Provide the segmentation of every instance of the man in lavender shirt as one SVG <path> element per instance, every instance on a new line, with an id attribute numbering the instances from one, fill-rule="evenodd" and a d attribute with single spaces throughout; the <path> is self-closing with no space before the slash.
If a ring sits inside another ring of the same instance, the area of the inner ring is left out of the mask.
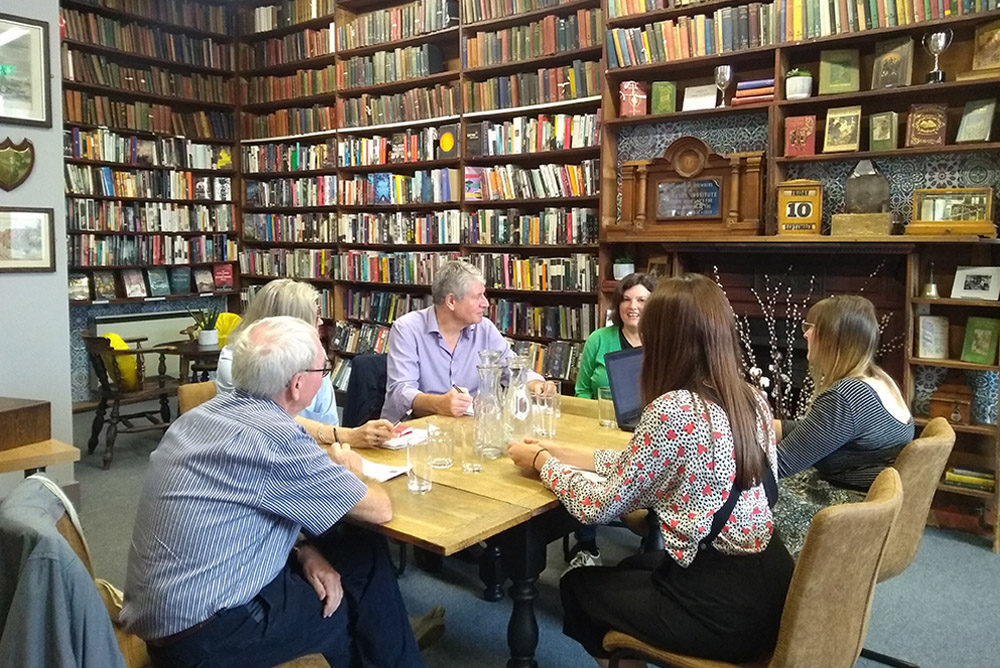
<path id="1" fill-rule="evenodd" d="M 387 389 L 381 417 L 394 423 L 412 413 L 414 417 L 430 414 L 460 416 L 466 412 L 478 390 L 479 376 L 476 367 L 479 362 L 478 352 L 485 349 L 503 350 L 502 361 L 507 361 L 514 353 L 495 325 L 483 315 L 488 306 L 483 275 L 477 268 L 463 261 L 449 261 L 438 269 L 432 288 L 433 306 L 406 314 L 393 324 L 388 340 Z M 536 373 L 529 372 L 529 391 L 540 394 L 544 389 L 544 378 Z"/>

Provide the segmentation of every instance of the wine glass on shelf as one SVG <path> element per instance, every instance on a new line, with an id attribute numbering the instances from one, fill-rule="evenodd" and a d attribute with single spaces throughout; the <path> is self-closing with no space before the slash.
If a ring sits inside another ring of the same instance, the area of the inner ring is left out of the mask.
<path id="1" fill-rule="evenodd" d="M 721 100 L 717 108 L 726 107 L 726 90 L 732 82 L 732 67 L 729 65 L 720 65 L 715 68 L 715 84 L 721 93 Z"/>

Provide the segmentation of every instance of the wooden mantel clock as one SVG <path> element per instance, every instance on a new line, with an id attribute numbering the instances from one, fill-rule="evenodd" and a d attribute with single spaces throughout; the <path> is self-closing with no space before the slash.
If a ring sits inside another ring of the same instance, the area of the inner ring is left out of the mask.
<path id="1" fill-rule="evenodd" d="M 621 166 L 621 211 L 619 223 L 607 229 L 608 241 L 695 239 L 758 235 L 763 233 L 762 205 L 763 201 L 763 152 L 734 153 L 727 156 L 715 154 L 705 142 L 695 137 L 681 137 L 671 143 L 659 159 L 623 162 Z"/>

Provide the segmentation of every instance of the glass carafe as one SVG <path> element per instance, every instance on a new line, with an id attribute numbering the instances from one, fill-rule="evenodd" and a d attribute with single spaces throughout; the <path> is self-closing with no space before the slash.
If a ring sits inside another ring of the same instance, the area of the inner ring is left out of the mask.
<path id="1" fill-rule="evenodd" d="M 527 384 L 529 362 L 526 356 L 516 355 L 508 359 L 508 364 L 510 371 L 510 378 L 504 401 L 504 420 L 506 437 L 508 442 L 532 437 L 531 410 L 530 396 Z"/>
<path id="2" fill-rule="evenodd" d="M 473 402 L 474 416 L 474 450 L 486 459 L 497 459 L 504 454 L 504 431 L 500 381 L 503 368 L 498 362 L 499 357 L 484 357 L 482 353 L 495 351 L 481 351 L 480 355 L 484 363 L 477 366 L 480 378 L 478 392 Z"/>

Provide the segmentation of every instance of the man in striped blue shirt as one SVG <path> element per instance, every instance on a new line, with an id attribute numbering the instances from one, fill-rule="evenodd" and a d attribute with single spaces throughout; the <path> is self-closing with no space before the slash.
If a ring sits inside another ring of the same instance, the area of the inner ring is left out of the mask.
<path id="1" fill-rule="evenodd" d="M 389 561 L 384 539 L 355 527 L 334 525 L 344 516 L 379 524 L 392 518 L 391 502 L 383 488 L 361 482 L 361 459 L 346 446 L 334 445 L 328 457 L 292 418 L 312 400 L 330 367 L 314 328 L 297 318 L 275 317 L 256 322 L 232 345 L 234 392 L 214 398 L 176 420 L 151 455 L 130 548 L 122 620 L 126 628 L 146 640 L 156 667 L 269 667 L 309 653 L 322 653 L 333 666 L 423 667 Z M 301 531 L 313 538 L 296 544 Z"/>

